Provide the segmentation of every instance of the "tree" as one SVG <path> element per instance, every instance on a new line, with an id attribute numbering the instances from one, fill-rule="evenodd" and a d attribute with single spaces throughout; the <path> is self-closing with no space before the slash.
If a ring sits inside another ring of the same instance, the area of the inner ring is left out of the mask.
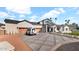
<path id="1" fill-rule="evenodd" d="M 69 20 L 65 20 L 65 24 L 68 25 L 69 25 L 70 20 L 68 19 Z"/>
<path id="2" fill-rule="evenodd" d="M 74 23 L 72 23 L 72 25 L 75 29 L 79 29 L 79 28 L 78 24 Z"/>
<path id="3" fill-rule="evenodd" d="M 57 20 L 57 16 L 55 19 L 55 24 Z"/>

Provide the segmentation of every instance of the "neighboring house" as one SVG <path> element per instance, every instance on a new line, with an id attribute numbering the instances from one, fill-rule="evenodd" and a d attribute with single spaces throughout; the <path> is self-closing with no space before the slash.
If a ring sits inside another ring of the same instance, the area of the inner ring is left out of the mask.
<path id="1" fill-rule="evenodd" d="M 59 31 L 62 33 L 71 33 L 72 32 L 69 26 L 67 25 L 61 25 Z"/>
<path id="2" fill-rule="evenodd" d="M 14 34 L 19 33 L 18 28 L 17 30 L 17 25 L 19 22 L 19 21 L 7 19 L 5 19 L 4 22 L 5 22 L 5 26 L 6 34 Z"/>

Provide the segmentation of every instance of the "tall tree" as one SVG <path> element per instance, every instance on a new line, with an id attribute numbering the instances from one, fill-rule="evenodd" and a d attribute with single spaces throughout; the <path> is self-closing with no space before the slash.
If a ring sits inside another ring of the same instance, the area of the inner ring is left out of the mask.
<path id="1" fill-rule="evenodd" d="M 78 29 L 79 28 L 78 24 L 74 23 L 72 23 L 72 26 L 76 29 Z"/>
<path id="2" fill-rule="evenodd" d="M 69 25 L 70 19 L 66 20 L 65 19 L 65 24 L 68 25 Z"/>
<path id="3" fill-rule="evenodd" d="M 57 16 L 55 19 L 55 24 L 57 20 Z"/>

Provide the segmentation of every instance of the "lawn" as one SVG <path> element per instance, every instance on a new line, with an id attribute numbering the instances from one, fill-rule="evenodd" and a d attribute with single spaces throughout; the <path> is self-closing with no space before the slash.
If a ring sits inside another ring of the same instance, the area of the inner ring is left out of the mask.
<path id="1" fill-rule="evenodd" d="M 79 36 L 79 31 L 74 31 L 76 32 L 68 33 L 71 35 Z"/>

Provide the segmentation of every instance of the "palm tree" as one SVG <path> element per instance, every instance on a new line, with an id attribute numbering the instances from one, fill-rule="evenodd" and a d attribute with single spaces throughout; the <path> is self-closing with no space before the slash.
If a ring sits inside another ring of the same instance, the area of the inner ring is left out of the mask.
<path id="1" fill-rule="evenodd" d="M 55 24 L 57 20 L 57 16 L 55 19 Z"/>
<path id="2" fill-rule="evenodd" d="M 64 24 L 69 25 L 70 19 L 64 21 L 67 23 Z"/>

